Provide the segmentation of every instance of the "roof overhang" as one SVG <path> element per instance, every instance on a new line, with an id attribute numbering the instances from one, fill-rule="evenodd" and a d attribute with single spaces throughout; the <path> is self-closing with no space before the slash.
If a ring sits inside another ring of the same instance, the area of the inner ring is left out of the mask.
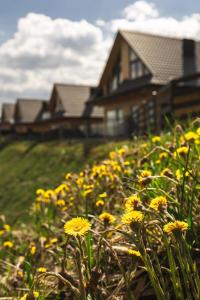
<path id="1" fill-rule="evenodd" d="M 107 96 L 99 97 L 93 100 L 94 105 L 105 106 L 109 101 L 113 101 L 113 99 L 116 103 L 120 98 L 120 96 L 127 96 L 132 93 L 134 92 L 141 93 L 139 92 L 143 93 L 146 90 L 155 88 L 159 88 L 163 86 L 162 84 L 155 84 L 150 82 L 147 84 L 143 84 L 139 86 L 134 86 L 124 91 L 116 91 L 116 92 L 111 94 Z"/>

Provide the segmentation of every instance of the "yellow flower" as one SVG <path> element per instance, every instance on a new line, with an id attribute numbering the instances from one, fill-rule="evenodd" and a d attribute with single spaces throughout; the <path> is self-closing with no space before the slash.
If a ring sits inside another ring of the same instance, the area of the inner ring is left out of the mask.
<path id="1" fill-rule="evenodd" d="M 69 235 L 76 236 L 82 236 L 84 235 L 90 230 L 91 226 L 90 222 L 86 219 L 81 217 L 76 217 L 65 223 L 64 228 L 64 232 Z"/>
<path id="2" fill-rule="evenodd" d="M 152 139 L 153 144 L 154 143 L 156 143 L 160 142 L 161 139 L 160 136 L 154 136 Z"/>
<path id="3" fill-rule="evenodd" d="M 128 225 L 132 223 L 141 223 L 144 217 L 143 213 L 142 213 L 139 211 L 133 211 L 125 213 L 122 217 L 122 223 L 124 224 L 128 224 Z"/>
<path id="4" fill-rule="evenodd" d="M 199 136 L 200 136 L 200 126 L 196 131 Z"/>
<path id="5" fill-rule="evenodd" d="M 17 276 L 20 278 L 23 278 L 24 275 L 22 270 L 18 270 L 17 272 Z"/>
<path id="6" fill-rule="evenodd" d="M 163 230 L 165 232 L 168 234 L 175 232 L 182 232 L 188 230 L 188 224 L 186 222 L 182 221 L 181 221 L 175 220 L 177 221 L 166 223 L 168 224 L 164 225 Z"/>
<path id="7" fill-rule="evenodd" d="M 102 200 L 98 200 L 95 205 L 98 207 L 103 206 L 104 205 L 104 201 Z"/>
<path id="8" fill-rule="evenodd" d="M 107 193 L 105 192 L 100 194 L 99 193 L 99 198 L 106 198 L 107 197 Z"/>
<path id="9" fill-rule="evenodd" d="M 50 244 L 54 244 L 58 242 L 58 239 L 57 238 L 53 238 L 51 239 L 50 240 Z"/>
<path id="10" fill-rule="evenodd" d="M 65 200 L 61 199 L 57 200 L 56 199 L 55 204 L 56 206 L 61 207 L 65 206 Z"/>
<path id="11" fill-rule="evenodd" d="M 122 156 L 126 154 L 127 150 L 128 149 L 122 148 L 120 150 L 119 148 L 117 152 L 120 153 L 118 154 Z"/>
<path id="12" fill-rule="evenodd" d="M 36 252 L 36 246 L 35 245 L 31 245 L 30 250 L 30 252 L 33 256 Z"/>
<path id="13" fill-rule="evenodd" d="M 103 224 L 110 224 L 114 222 L 116 218 L 111 214 L 107 212 L 103 212 L 103 213 L 99 215 L 99 219 L 103 222 L 105 223 Z"/>
<path id="14" fill-rule="evenodd" d="M 5 241 L 3 244 L 4 247 L 7 248 L 13 248 L 14 244 L 10 241 Z"/>
<path id="15" fill-rule="evenodd" d="M 2 236 L 5 232 L 5 230 L 0 230 L 0 236 Z"/>
<path id="16" fill-rule="evenodd" d="M 161 160 L 159 159 L 155 161 L 155 164 L 159 165 L 161 162 Z"/>
<path id="17" fill-rule="evenodd" d="M 185 146 L 181 147 L 180 147 L 174 152 L 174 156 L 176 159 L 177 155 L 178 153 L 178 156 L 186 156 L 188 154 L 189 148 Z"/>
<path id="18" fill-rule="evenodd" d="M 159 157 L 161 160 L 168 157 L 168 153 L 164 152 L 163 152 L 159 154 Z"/>
<path id="19" fill-rule="evenodd" d="M 141 201 L 139 197 L 137 195 L 133 195 L 125 199 L 126 200 L 125 204 L 125 208 L 129 211 L 137 210 L 141 205 Z"/>
<path id="20" fill-rule="evenodd" d="M 99 215 L 99 221 L 100 219 L 103 223 L 104 222 L 105 225 L 114 223 L 114 222 L 116 218 L 114 216 L 107 212 L 103 212 L 103 213 Z"/>
<path id="21" fill-rule="evenodd" d="M 48 270 L 44 267 L 40 267 L 36 270 L 40 273 L 44 273 Z"/>
<path id="22" fill-rule="evenodd" d="M 139 178 L 138 179 L 139 184 L 143 186 L 151 182 L 151 180 L 150 176 L 152 175 L 151 171 L 147 170 L 143 170 L 140 174 Z"/>
<path id="23" fill-rule="evenodd" d="M 181 173 L 180 169 L 177 169 L 175 174 L 176 174 L 177 181 L 178 180 L 180 180 L 182 176 Z"/>
<path id="24" fill-rule="evenodd" d="M 65 179 L 68 180 L 72 179 L 72 174 L 71 173 L 67 173 L 65 176 Z"/>
<path id="25" fill-rule="evenodd" d="M 164 170 L 163 168 L 163 172 L 162 170 L 160 174 L 162 176 L 166 176 L 171 178 L 172 176 L 173 178 L 173 173 L 172 172 L 169 168 L 165 168 Z"/>
<path id="26" fill-rule="evenodd" d="M 143 170 L 140 175 L 142 178 L 148 177 L 152 175 L 151 171 L 147 170 Z"/>
<path id="27" fill-rule="evenodd" d="M 187 141 L 194 141 L 198 139 L 199 137 L 197 133 L 190 131 L 186 133 L 185 133 L 183 137 L 183 139 L 185 139 Z"/>
<path id="28" fill-rule="evenodd" d="M 33 294 L 36 299 L 39 297 L 39 293 L 35 291 L 34 290 Z M 29 294 L 25 294 L 24 296 L 19 299 L 21 300 L 27 300 L 27 298 Z"/>
<path id="29" fill-rule="evenodd" d="M 7 231 L 10 231 L 11 229 L 10 225 L 8 224 L 4 224 L 3 228 Z"/>
<path id="30" fill-rule="evenodd" d="M 167 208 L 167 200 L 166 198 L 162 196 L 159 196 L 151 200 L 149 207 L 159 212 L 160 211 L 162 211 Z"/>
<path id="31" fill-rule="evenodd" d="M 46 192 L 42 189 L 37 189 L 36 191 L 36 195 L 38 195 L 39 196 L 44 194 Z"/>
<path id="32" fill-rule="evenodd" d="M 131 249 L 129 249 L 127 250 L 128 254 L 133 255 L 131 256 L 141 257 L 141 253 L 139 251 Z"/>

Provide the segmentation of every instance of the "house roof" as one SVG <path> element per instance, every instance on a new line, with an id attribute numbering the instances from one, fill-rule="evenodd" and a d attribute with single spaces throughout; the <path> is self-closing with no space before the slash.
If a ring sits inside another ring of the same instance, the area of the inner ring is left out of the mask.
<path id="1" fill-rule="evenodd" d="M 122 31 L 124 30 L 118 32 L 116 39 L 123 38 L 133 50 L 139 58 L 143 61 L 146 66 L 150 71 L 152 75 L 151 82 L 157 84 L 165 84 L 169 81 L 174 78 L 183 76 L 183 39 L 178 38 L 174 38 L 131 31 Z M 196 42 L 197 70 L 200 70 L 200 42 Z M 113 52 L 114 54 L 114 49 L 112 49 L 108 61 L 108 63 L 111 58 Z M 115 41 L 113 48 L 118 44 Z M 102 76 L 103 77 L 106 71 L 106 67 Z"/>
<path id="2" fill-rule="evenodd" d="M 97 107 L 93 107 L 89 105 L 86 105 L 91 96 L 91 91 L 92 87 L 90 86 L 83 85 L 67 84 L 60 84 L 56 83 L 58 84 L 54 84 L 53 92 L 52 93 L 51 100 L 49 101 L 53 101 L 54 93 L 55 92 L 56 92 L 60 101 L 61 102 L 63 111 L 62 116 L 67 117 L 102 117 L 103 115 L 102 109 Z"/>
<path id="3" fill-rule="evenodd" d="M 40 120 L 43 113 L 44 109 L 47 105 L 47 101 L 46 100 L 32 99 L 17 99 L 15 113 L 16 122 L 23 123 L 32 123 L 38 120 Z"/>
<path id="4" fill-rule="evenodd" d="M 15 104 L 13 103 L 3 103 L 2 106 L 2 112 L 1 121 L 4 122 L 12 123 L 14 120 L 14 116 Z"/>

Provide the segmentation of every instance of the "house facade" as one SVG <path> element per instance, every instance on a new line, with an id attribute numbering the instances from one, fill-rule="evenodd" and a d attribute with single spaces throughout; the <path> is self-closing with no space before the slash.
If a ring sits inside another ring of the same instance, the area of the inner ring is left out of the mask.
<path id="1" fill-rule="evenodd" d="M 14 117 L 14 128 L 16 133 L 20 135 L 35 134 L 42 134 L 47 132 L 50 130 L 50 126 L 48 120 L 49 120 L 48 103 L 46 100 L 32 99 L 17 99 L 15 106 Z"/>
<path id="2" fill-rule="evenodd" d="M 10 133 L 14 131 L 14 118 L 15 104 L 11 103 L 4 103 L 2 104 L 1 113 L 0 131 L 3 134 Z"/>
<path id="3" fill-rule="evenodd" d="M 94 102 L 104 108 L 104 127 L 106 136 L 129 136 L 133 134 L 142 134 L 149 130 L 158 131 L 161 126 L 159 123 L 163 114 L 161 110 L 159 91 L 174 79 L 196 74 L 200 69 L 200 44 L 192 40 L 178 39 L 165 37 L 135 32 L 123 31 L 119 31 L 116 37 L 98 86 Z"/>
<path id="4" fill-rule="evenodd" d="M 94 135 L 98 135 L 101 133 L 101 129 L 103 117 L 103 109 L 92 105 L 93 87 L 84 85 L 64 84 L 54 84 L 49 104 L 49 108 L 51 119 L 51 130 L 58 131 L 61 136 L 74 137 L 82 137 Z"/>

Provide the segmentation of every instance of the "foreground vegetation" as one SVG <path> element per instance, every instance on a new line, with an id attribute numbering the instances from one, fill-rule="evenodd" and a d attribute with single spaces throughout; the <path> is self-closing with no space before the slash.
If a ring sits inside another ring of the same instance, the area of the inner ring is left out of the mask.
<path id="1" fill-rule="evenodd" d="M 96 161 L 104 158 L 115 145 L 119 145 L 119 143 L 113 143 L 105 144 L 94 142 L 87 142 L 73 141 L 69 142 L 59 141 L 40 142 L 32 141 L 6 141 L 0 140 L 0 211 L 12 220 L 22 216 L 26 218 L 26 211 L 30 206 L 34 198 L 35 190 L 41 186 L 46 189 L 52 188 L 60 183 L 66 172 L 78 172 L 83 169 L 83 167 Z"/>
<path id="2" fill-rule="evenodd" d="M 110 152 L 108 158 L 99 163 L 83 169 L 79 174 L 68 172 L 61 183 L 53 189 L 47 190 L 40 187 L 36 192 L 36 199 L 28 213 L 32 222 L 26 225 L 22 222 L 12 226 L 6 223 L 6 219 L 2 216 L 0 235 L 1 242 L 0 255 L 1 272 L 0 276 L 1 296 L 24 300 L 37 299 L 94 299 L 160 299 L 164 300 L 177 299 L 200 300 L 199 260 L 200 246 L 199 236 L 200 232 L 199 212 L 200 208 L 200 170 L 199 166 L 200 152 L 200 120 L 196 120 L 188 128 L 184 129 L 178 125 L 168 134 L 150 137 L 148 141 L 136 140 L 129 145 L 125 145 Z"/>

